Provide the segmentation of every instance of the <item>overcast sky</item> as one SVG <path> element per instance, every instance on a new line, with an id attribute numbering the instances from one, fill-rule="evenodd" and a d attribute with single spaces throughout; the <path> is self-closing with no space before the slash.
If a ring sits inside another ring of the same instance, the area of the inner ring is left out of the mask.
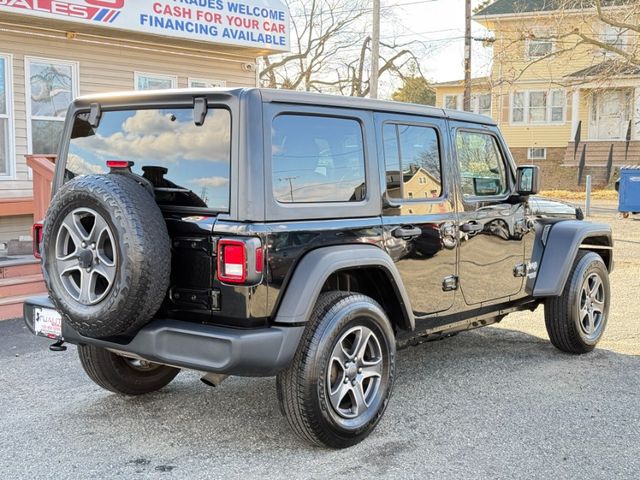
<path id="1" fill-rule="evenodd" d="M 464 0 L 382 0 L 383 9 L 388 8 L 393 14 L 390 20 L 382 19 L 381 34 L 383 40 L 394 37 L 400 41 L 408 41 L 414 38 L 429 42 L 435 50 L 432 56 L 423 60 L 421 66 L 426 77 L 434 81 L 443 81 L 463 79 L 464 25 Z M 473 54 L 473 76 L 480 76 L 486 74 L 490 66 L 490 49 L 483 48 L 480 42 L 474 41 Z M 483 37 L 489 33 L 479 24 L 473 21 L 472 36 Z M 477 6 L 482 0 L 472 0 L 472 9 Z M 382 85 L 383 89 L 389 89 L 391 85 Z"/>

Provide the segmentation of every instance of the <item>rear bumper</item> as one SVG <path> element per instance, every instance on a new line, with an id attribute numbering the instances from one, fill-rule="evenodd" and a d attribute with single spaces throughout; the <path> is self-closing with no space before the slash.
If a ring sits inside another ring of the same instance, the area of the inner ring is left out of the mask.
<path id="1" fill-rule="evenodd" d="M 155 319 L 145 326 L 127 344 L 84 337 L 73 329 L 63 319 L 62 330 L 64 341 L 73 344 L 90 344 L 126 354 L 130 354 L 152 362 L 201 371 L 244 376 L 272 376 L 287 366 L 293 358 L 303 331 L 304 327 L 270 327 L 242 330 L 216 326 L 198 324 L 168 319 Z M 46 296 L 29 298 L 24 304 L 24 320 L 29 329 L 34 333 L 33 318 L 34 307 L 55 308 Z"/>

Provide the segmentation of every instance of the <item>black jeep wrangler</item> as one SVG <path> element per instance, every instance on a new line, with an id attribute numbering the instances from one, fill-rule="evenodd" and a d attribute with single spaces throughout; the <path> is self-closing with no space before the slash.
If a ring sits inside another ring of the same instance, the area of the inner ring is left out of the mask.
<path id="1" fill-rule="evenodd" d="M 396 347 L 501 321 L 510 312 L 533 309 L 544 303 L 546 326 L 552 343 L 562 351 L 578 354 L 592 350 L 604 333 L 610 304 L 608 273 L 613 267 L 610 227 L 533 211 L 527 199 L 538 191 L 538 168 L 531 166 L 516 167 L 495 123 L 488 117 L 416 105 L 264 89 L 199 89 L 116 94 L 80 98 L 70 107 L 57 162 L 52 201 L 43 226 L 35 226 L 36 249 L 41 255 L 49 296 L 28 300 L 23 317 L 32 332 L 54 339 L 53 349 L 64 350 L 63 341 L 77 345 L 81 364 L 90 378 L 105 389 L 129 396 L 162 389 L 184 368 L 202 372 L 205 383 L 217 385 L 228 375 L 277 376 L 278 401 L 294 432 L 311 442 L 340 449 L 363 440 L 381 419 L 392 392 Z"/>

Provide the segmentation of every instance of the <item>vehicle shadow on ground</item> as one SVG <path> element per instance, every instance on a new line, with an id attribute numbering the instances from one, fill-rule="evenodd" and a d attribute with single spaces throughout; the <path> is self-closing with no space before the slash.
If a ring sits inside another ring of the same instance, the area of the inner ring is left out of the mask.
<path id="1" fill-rule="evenodd" d="M 486 416 L 478 416 L 484 405 L 499 406 L 507 421 L 516 421 L 519 412 L 554 400 L 581 403 L 584 396 L 598 395 L 619 377 L 626 363 L 635 370 L 640 366 L 640 358 L 599 349 L 578 357 L 558 352 L 547 340 L 518 331 L 491 327 L 463 333 L 448 339 L 406 348 L 398 352 L 397 359 L 395 390 L 385 417 L 372 437 L 356 448 L 388 455 L 390 451 L 410 446 L 413 437 L 426 434 L 433 435 L 434 425 L 449 423 L 456 432 L 456 422 L 481 432 L 488 428 Z M 101 426 L 108 426 L 115 436 L 137 439 L 129 450 L 143 452 L 150 442 L 161 447 L 169 457 L 187 451 L 196 456 L 221 458 L 230 452 L 262 456 L 275 449 L 311 454 L 315 449 L 296 438 L 279 412 L 274 378 L 231 378 L 215 389 L 200 383 L 196 373 L 183 372 L 175 382 L 159 392 L 142 397 L 121 397 L 98 390 L 83 402 L 70 407 L 73 420 L 91 431 L 100 431 Z M 142 453 L 142 460 L 133 453 L 128 462 L 144 461 Z"/>

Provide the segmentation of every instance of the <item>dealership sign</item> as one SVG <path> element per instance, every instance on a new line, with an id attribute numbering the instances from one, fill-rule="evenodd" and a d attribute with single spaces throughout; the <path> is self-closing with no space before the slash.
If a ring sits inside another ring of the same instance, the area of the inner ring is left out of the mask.
<path id="1" fill-rule="evenodd" d="M 287 8 L 281 0 L 249 0 L 241 1 L 219 0 L 167 0 L 163 1 L 143 0 L 0 0 L 0 10 L 15 13 L 53 19 L 58 19 L 102 27 L 154 34 L 184 39 L 261 48 L 280 51 L 289 51 L 289 16 Z"/>

